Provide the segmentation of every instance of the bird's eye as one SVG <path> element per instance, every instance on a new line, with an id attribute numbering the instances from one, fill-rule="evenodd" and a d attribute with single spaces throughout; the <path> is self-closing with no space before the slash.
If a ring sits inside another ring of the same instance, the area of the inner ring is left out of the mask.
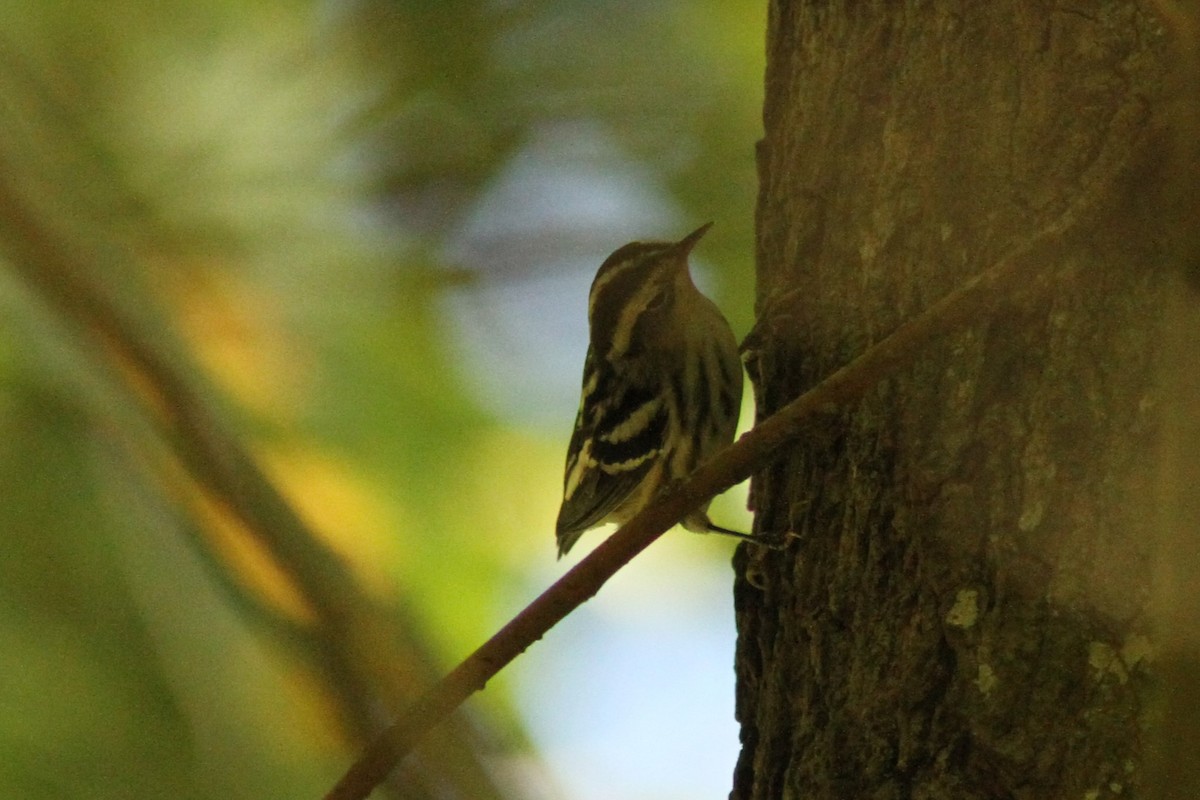
<path id="1" fill-rule="evenodd" d="M 668 298 L 668 291 L 664 289 L 652 296 L 646 306 L 646 310 L 651 311 L 656 311 L 660 310 L 666 306 Z"/>

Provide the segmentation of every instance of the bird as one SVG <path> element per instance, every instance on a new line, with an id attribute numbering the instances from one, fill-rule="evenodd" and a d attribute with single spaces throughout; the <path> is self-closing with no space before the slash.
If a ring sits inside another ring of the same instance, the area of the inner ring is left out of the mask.
<path id="1" fill-rule="evenodd" d="M 687 256 L 712 225 L 711 221 L 676 242 L 632 242 L 615 250 L 601 265 L 591 285 L 588 302 L 589 344 L 584 365 L 580 403 L 566 458 L 562 503 L 556 520 L 556 539 L 561 559 L 589 529 L 608 523 L 623 523 L 656 499 L 663 490 L 687 478 L 696 467 L 733 441 L 741 403 L 744 379 L 736 339 L 721 310 L 693 284 Z M 682 520 L 683 527 L 695 532 L 718 533 L 749 539 L 749 535 L 715 525 L 707 516 L 707 502 Z"/>

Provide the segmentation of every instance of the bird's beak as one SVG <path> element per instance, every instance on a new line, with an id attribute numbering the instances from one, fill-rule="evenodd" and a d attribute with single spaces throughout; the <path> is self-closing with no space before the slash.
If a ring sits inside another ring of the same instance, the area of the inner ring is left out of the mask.
<path id="1" fill-rule="evenodd" d="M 703 225 L 685 237 L 676 244 L 675 248 L 682 256 L 686 257 L 697 243 L 713 225 L 711 221 Z"/>

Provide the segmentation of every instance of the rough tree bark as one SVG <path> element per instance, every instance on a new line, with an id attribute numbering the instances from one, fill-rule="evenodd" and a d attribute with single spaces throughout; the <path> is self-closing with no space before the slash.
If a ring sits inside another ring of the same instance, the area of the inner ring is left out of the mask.
<path id="1" fill-rule="evenodd" d="M 772 0 L 758 219 L 759 319 L 750 366 L 761 413 L 770 413 L 1035 233 L 1084 208 L 1067 233 L 1047 248 L 1038 270 L 1050 290 L 997 301 L 995 311 L 940 342 L 854 407 L 837 413 L 753 484 L 759 530 L 792 530 L 801 537 L 782 552 L 739 548 L 736 566 L 738 710 L 743 744 L 731 797 L 745 800 L 889 798 L 1099 798 L 1135 796 L 1142 785 L 1150 689 L 1153 482 L 1160 413 L 1154 382 L 1172 233 L 1162 212 L 1163 148 L 1157 121 L 1169 57 L 1160 19 L 1134 2 L 914 0 L 864 3 Z"/>

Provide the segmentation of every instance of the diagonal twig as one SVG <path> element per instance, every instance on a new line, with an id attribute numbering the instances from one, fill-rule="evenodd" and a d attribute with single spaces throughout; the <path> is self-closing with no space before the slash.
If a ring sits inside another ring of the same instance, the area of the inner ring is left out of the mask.
<path id="1" fill-rule="evenodd" d="M 708 499 L 745 480 L 772 461 L 804 432 L 803 423 L 813 416 L 864 396 L 875 384 L 914 361 L 932 341 L 986 317 L 986 312 L 1005 303 L 1020 281 L 1028 295 L 1037 295 L 1053 282 L 1055 270 L 1039 270 L 1065 234 L 1076 225 L 1082 209 L 1094 207 L 1099 191 L 1064 212 L 1058 219 L 973 278 L 764 421 L 705 464 L 685 482 L 633 517 L 430 689 L 399 720 L 380 735 L 325 796 L 325 800 L 363 800 L 425 734 L 578 606 L 595 595 L 609 578 L 668 529 Z"/>

